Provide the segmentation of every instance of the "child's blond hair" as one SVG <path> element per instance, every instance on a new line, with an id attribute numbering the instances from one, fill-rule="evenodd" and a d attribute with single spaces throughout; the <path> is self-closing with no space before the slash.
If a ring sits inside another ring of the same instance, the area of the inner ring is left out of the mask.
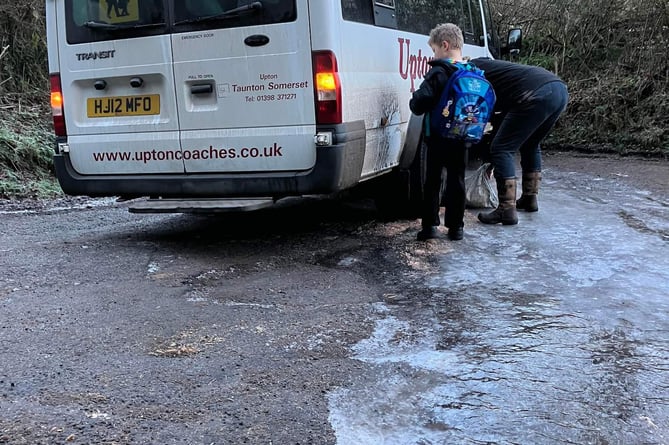
<path id="1" fill-rule="evenodd" d="M 448 42 L 450 49 L 457 50 L 462 50 L 464 43 L 464 38 L 461 29 L 456 25 L 452 23 L 446 23 L 444 24 L 439 24 L 431 30 L 429 37 L 428 44 L 433 44 L 440 45 L 444 41 Z"/>

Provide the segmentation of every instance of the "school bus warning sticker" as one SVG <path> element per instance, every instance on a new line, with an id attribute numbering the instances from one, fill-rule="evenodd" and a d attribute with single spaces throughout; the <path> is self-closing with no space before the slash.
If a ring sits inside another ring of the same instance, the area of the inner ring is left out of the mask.
<path id="1" fill-rule="evenodd" d="M 135 22 L 139 20 L 138 4 L 138 0 L 100 0 L 99 4 L 100 10 L 99 12 L 101 20 L 113 24 L 119 24 L 129 22 Z"/>

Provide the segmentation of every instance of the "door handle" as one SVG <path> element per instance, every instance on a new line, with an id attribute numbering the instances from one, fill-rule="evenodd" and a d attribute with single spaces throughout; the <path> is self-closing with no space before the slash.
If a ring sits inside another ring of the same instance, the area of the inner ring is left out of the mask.
<path id="1" fill-rule="evenodd" d="M 244 43 L 249 46 L 254 47 L 263 46 L 269 43 L 270 40 L 268 36 L 262 35 L 251 35 L 244 39 Z"/>
<path id="2" fill-rule="evenodd" d="M 197 95 L 204 94 L 209 94 L 213 92 L 213 85 L 211 84 L 195 84 L 197 85 L 192 85 L 190 89 L 191 90 L 191 94 Z"/>

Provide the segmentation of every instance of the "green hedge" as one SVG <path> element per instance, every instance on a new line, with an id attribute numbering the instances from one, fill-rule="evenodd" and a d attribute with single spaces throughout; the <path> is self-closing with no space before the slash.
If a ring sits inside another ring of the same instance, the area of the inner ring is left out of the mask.
<path id="1" fill-rule="evenodd" d="M 579 0 L 555 0 L 551 3 L 534 0 L 490 0 L 498 30 L 504 30 L 520 26 L 524 33 L 524 44 L 520 62 L 542 66 L 557 73 L 568 83 L 571 103 L 548 141 L 550 146 L 569 147 L 584 151 L 613 151 L 619 153 L 669 157 L 669 3 L 665 0 Z"/>

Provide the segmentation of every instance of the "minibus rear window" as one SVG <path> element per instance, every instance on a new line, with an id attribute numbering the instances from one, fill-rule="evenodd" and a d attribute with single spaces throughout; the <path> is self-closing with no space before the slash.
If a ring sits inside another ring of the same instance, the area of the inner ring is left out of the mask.
<path id="1" fill-rule="evenodd" d="M 174 0 L 174 8 L 175 12 L 174 23 L 178 31 L 241 27 L 246 26 L 273 24 L 294 21 L 296 17 L 296 9 L 295 0 Z"/>
<path id="2" fill-rule="evenodd" d="M 177 32 L 274 24 L 294 21 L 297 17 L 296 0 L 103 0 L 65 0 L 67 39 L 68 43 L 73 44 L 139 37 Z"/>
<path id="3" fill-rule="evenodd" d="M 65 0 L 65 7 L 68 43 L 73 44 L 137 37 L 166 33 L 166 6 L 163 0 Z"/>

